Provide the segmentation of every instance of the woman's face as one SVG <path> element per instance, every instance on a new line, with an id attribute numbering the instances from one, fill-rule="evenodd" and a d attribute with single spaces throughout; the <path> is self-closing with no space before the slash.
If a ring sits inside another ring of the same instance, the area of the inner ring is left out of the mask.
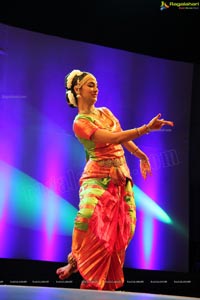
<path id="1" fill-rule="evenodd" d="M 79 93 L 81 97 L 84 101 L 87 101 L 87 103 L 92 105 L 93 104 L 97 101 L 98 91 L 99 91 L 98 88 L 97 81 L 93 79 L 88 79 L 90 80 L 86 81 L 80 89 Z"/>

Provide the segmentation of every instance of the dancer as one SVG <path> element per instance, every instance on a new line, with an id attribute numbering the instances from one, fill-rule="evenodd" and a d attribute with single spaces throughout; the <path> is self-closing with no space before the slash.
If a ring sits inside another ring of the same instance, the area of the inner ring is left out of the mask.
<path id="1" fill-rule="evenodd" d="M 173 126 L 173 122 L 161 119 L 161 114 L 156 115 L 151 121 L 146 124 L 134 129 L 122 130 L 119 120 L 114 116 L 110 109 L 103 107 L 98 108 L 95 106 L 98 95 L 98 86 L 97 81 L 94 75 L 88 72 L 83 72 L 79 70 L 74 70 L 65 77 L 66 97 L 69 106 L 78 109 L 78 113 L 75 118 L 73 124 L 73 130 L 76 137 L 84 147 L 86 155 L 86 164 L 80 179 L 80 186 L 79 195 L 80 199 L 78 212 L 75 219 L 72 237 L 72 244 L 71 251 L 68 255 L 68 264 L 60 268 L 55 271 L 61 280 L 68 278 L 72 273 L 79 272 L 83 279 L 80 289 L 115 290 L 123 286 L 124 282 L 123 268 L 126 250 L 135 232 L 136 220 L 136 208 L 133 191 L 133 181 L 124 154 L 124 147 L 140 160 L 140 170 L 144 179 L 151 174 L 151 168 L 149 160 L 147 156 L 133 141 L 145 134 L 149 133 L 153 130 L 159 130 L 166 125 Z"/>

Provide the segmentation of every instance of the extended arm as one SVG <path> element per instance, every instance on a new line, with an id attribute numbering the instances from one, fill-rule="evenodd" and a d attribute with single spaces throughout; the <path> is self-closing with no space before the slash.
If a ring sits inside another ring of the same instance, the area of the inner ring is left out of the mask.
<path id="1" fill-rule="evenodd" d="M 159 119 L 161 115 L 162 114 L 159 114 L 153 118 L 146 126 L 146 124 L 140 127 L 133 129 L 126 130 L 118 132 L 110 132 L 107 130 L 103 129 L 99 129 L 94 132 L 91 138 L 95 143 L 106 143 L 119 144 L 123 144 L 129 141 L 131 141 L 151 131 L 156 130 L 160 130 L 164 125 L 168 125 L 173 126 L 173 122 L 169 121 L 165 121 L 164 119 Z"/>
<path id="2" fill-rule="evenodd" d="M 113 133 L 103 129 L 99 129 L 94 132 L 91 138 L 95 143 L 105 143 L 122 144 L 129 151 L 134 155 L 140 159 L 140 171 L 144 179 L 146 179 L 147 175 L 147 174 L 151 174 L 151 168 L 149 160 L 145 153 L 137 147 L 135 143 L 131 140 L 133 140 L 151 131 L 160 130 L 163 126 L 167 125 L 172 126 L 174 125 L 173 122 L 164 120 L 165 119 L 160 119 L 161 115 L 162 114 L 159 114 L 153 118 L 146 126 L 146 124 L 140 127 L 133 129 L 116 132 Z"/>

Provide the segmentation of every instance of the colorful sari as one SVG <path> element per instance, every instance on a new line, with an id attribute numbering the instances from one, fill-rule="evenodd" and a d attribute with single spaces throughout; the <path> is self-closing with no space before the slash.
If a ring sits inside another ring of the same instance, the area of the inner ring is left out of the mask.
<path id="1" fill-rule="evenodd" d="M 78 114 L 74 120 L 73 129 L 76 136 L 83 145 L 86 152 L 87 162 L 80 180 L 80 197 L 79 210 L 76 217 L 74 226 L 72 244 L 72 254 L 77 263 L 77 268 L 85 282 L 85 288 L 92 288 L 102 290 L 115 290 L 123 286 L 124 281 L 123 268 L 125 257 L 125 251 L 134 234 L 136 221 L 136 210 L 132 188 L 133 182 L 124 156 L 124 152 L 121 145 L 106 144 L 100 144 L 96 145 L 91 139 L 92 134 L 97 130 L 101 128 L 116 132 L 121 130 L 119 122 L 107 108 L 98 109 L 101 113 L 101 117 Z"/>

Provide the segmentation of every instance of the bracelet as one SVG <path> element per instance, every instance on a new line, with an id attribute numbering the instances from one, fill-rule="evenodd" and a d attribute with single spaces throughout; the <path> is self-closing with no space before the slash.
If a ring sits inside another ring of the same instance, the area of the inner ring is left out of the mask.
<path id="1" fill-rule="evenodd" d="M 135 128 L 136 131 L 138 136 L 138 138 L 141 134 L 138 128 Z"/>
<path id="2" fill-rule="evenodd" d="M 144 159 L 140 159 L 140 161 L 149 162 L 149 159 L 147 158 L 142 158 Z"/>
<path id="3" fill-rule="evenodd" d="M 149 134 L 150 130 L 149 126 L 145 124 L 144 125 L 146 130 L 146 134 Z"/>
<path id="4" fill-rule="evenodd" d="M 139 147 L 138 147 L 132 152 L 130 153 L 132 154 L 136 153 L 139 149 Z"/>

